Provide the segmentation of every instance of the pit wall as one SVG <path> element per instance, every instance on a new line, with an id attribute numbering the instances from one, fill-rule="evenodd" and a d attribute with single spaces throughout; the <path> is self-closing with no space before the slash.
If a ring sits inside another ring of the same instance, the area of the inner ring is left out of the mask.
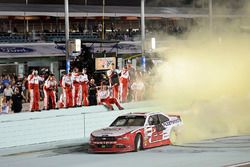
<path id="1" fill-rule="evenodd" d="M 109 126 L 116 117 L 123 114 L 133 112 L 148 112 L 155 111 L 155 106 L 154 108 L 153 102 L 145 101 L 146 102 L 128 103 L 123 105 L 126 110 L 121 110 L 107 111 L 106 107 L 100 106 L 82 107 L 56 110 L 52 110 L 33 113 L 28 112 L 24 113 L 4 115 L 0 115 L 0 148 L 4 148 L 43 143 L 50 142 L 54 142 L 58 141 L 67 140 L 82 139 L 86 141 L 92 131 L 98 129 Z"/>

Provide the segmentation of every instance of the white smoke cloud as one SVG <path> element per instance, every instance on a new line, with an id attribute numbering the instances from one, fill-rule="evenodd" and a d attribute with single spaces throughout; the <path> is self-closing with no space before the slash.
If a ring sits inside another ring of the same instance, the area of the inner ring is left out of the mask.
<path id="1" fill-rule="evenodd" d="M 177 112 L 183 117 L 184 123 L 184 128 L 180 137 L 182 142 L 224 136 L 250 134 L 250 65 L 250 33 L 242 30 L 241 26 L 246 24 L 250 17 L 249 12 L 249 8 L 243 10 L 245 15 L 249 17 L 229 19 L 216 19 L 213 33 L 209 32 L 207 26 L 204 22 L 187 34 L 187 39 L 183 40 L 168 37 L 166 41 L 166 47 L 163 43 L 158 50 L 159 55 L 165 58 L 167 57 L 167 61 L 159 67 L 157 69 L 158 78 L 161 78 L 161 81 L 157 83 L 154 96 L 159 102 L 169 112 Z M 245 7 L 250 5 L 246 3 Z"/>

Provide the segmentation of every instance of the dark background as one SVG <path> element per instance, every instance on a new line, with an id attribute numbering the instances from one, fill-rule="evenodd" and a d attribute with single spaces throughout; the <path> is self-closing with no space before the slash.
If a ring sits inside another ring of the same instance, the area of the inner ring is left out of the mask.
<path id="1" fill-rule="evenodd" d="M 192 1 L 203 1 L 201 0 L 146 0 L 146 4 L 152 6 L 159 6 L 163 5 L 168 6 L 176 6 L 188 4 L 192 4 Z M 140 4 L 140 0 L 106 0 L 106 5 L 110 5 L 117 6 L 121 5 L 122 6 L 139 6 Z M 28 0 L 28 3 L 31 4 L 63 4 L 64 2 L 64 0 Z M 0 0 L 0 3 L 21 3 L 25 4 L 26 0 Z M 87 0 L 88 5 L 102 5 L 103 1 L 104 0 Z M 85 0 L 69 0 L 69 3 L 72 4 L 85 4 Z"/>

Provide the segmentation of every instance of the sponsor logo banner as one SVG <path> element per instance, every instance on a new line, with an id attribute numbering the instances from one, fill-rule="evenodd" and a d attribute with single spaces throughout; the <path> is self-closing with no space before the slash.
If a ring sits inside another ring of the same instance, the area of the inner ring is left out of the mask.
<path id="1" fill-rule="evenodd" d="M 34 49 L 22 47 L 0 47 L 0 52 L 7 53 L 21 53 L 19 54 L 23 53 L 27 53 L 34 52 Z"/>

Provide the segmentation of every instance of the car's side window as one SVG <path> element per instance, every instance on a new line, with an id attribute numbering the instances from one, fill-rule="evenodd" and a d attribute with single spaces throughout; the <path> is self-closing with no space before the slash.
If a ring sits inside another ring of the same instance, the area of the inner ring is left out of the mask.
<path id="1" fill-rule="evenodd" d="M 149 117 L 148 122 L 149 125 L 156 125 L 160 124 L 160 123 L 159 119 L 157 115 L 153 115 Z"/>
<path id="2" fill-rule="evenodd" d="M 169 118 L 161 114 L 158 115 L 160 122 L 161 123 L 169 121 Z"/>

